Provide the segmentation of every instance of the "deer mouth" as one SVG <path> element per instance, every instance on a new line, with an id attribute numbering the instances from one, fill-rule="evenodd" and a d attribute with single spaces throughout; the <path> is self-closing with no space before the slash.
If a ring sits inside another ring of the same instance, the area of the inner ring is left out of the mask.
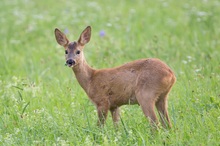
<path id="1" fill-rule="evenodd" d="M 69 64 L 65 63 L 65 66 L 67 66 L 71 68 L 72 68 L 76 65 L 74 64 Z"/>
<path id="2" fill-rule="evenodd" d="M 75 65 L 75 61 L 71 59 L 67 60 L 65 65 L 69 67 L 73 67 Z"/>
<path id="3" fill-rule="evenodd" d="M 67 66 L 71 68 L 75 65 L 69 64 L 65 64 L 65 66 Z"/>

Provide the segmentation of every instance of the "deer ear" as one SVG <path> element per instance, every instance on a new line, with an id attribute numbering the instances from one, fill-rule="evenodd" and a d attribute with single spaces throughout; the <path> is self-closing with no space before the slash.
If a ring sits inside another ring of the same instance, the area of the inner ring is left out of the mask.
<path id="1" fill-rule="evenodd" d="M 79 43 L 83 46 L 89 42 L 91 37 L 91 27 L 89 26 L 87 26 L 81 34 L 79 39 L 78 42 Z"/>
<path id="2" fill-rule="evenodd" d="M 63 33 L 58 29 L 56 27 L 55 31 L 55 35 L 57 43 L 64 47 L 69 43 L 69 41 L 64 33 Z"/>

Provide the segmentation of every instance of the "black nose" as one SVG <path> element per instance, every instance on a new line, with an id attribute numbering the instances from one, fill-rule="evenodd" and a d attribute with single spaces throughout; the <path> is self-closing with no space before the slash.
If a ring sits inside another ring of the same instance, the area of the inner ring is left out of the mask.
<path id="1" fill-rule="evenodd" d="M 70 66 L 74 65 L 75 63 L 76 62 L 72 59 L 68 59 L 66 62 L 67 65 Z"/>

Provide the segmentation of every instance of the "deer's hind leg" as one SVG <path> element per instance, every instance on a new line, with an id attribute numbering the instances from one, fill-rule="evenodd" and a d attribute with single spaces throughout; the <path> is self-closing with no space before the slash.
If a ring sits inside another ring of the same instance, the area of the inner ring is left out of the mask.
<path id="1" fill-rule="evenodd" d="M 158 98 L 157 94 L 151 91 L 147 90 L 141 90 L 137 92 L 136 93 L 136 97 L 140 106 L 141 106 L 143 112 L 153 126 L 157 127 L 158 123 L 158 120 L 156 116 L 155 109 L 154 111 L 156 99 Z"/>
<path id="2" fill-rule="evenodd" d="M 166 92 L 161 94 L 158 99 L 156 103 L 156 105 L 158 112 L 160 116 L 161 121 L 164 128 L 170 127 L 170 129 L 172 125 L 171 124 L 168 113 L 168 96 L 169 90 Z"/>

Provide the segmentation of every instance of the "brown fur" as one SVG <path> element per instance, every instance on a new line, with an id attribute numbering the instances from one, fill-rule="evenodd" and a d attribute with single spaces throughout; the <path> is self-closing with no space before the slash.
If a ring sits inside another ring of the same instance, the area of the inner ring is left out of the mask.
<path id="1" fill-rule="evenodd" d="M 80 85 L 85 91 L 90 99 L 95 105 L 97 109 L 98 117 L 99 118 L 98 122 L 99 126 L 104 124 L 109 110 L 111 111 L 112 117 L 115 124 L 117 124 L 119 120 L 119 107 L 123 105 L 130 104 L 139 104 L 141 107 L 145 115 L 149 119 L 152 124 L 158 124 L 158 120 L 155 113 L 155 104 L 161 118 L 162 123 L 164 127 L 171 126 L 167 108 L 168 108 L 168 94 L 176 80 L 175 76 L 171 69 L 163 62 L 158 59 L 153 58 L 137 60 L 123 65 L 118 67 L 113 68 L 96 70 L 90 67 L 87 63 L 84 57 L 83 50 L 85 44 L 89 42 L 91 35 L 91 28 L 89 25 L 82 33 L 79 39 L 76 43 L 77 45 L 73 48 L 68 47 L 70 43 L 66 36 L 62 32 L 55 28 L 55 34 L 57 42 L 65 48 L 69 52 L 66 56 L 66 60 L 70 59 L 74 60 L 75 64 L 71 66 Z M 81 51 L 81 54 L 76 54 L 77 49 Z"/>

